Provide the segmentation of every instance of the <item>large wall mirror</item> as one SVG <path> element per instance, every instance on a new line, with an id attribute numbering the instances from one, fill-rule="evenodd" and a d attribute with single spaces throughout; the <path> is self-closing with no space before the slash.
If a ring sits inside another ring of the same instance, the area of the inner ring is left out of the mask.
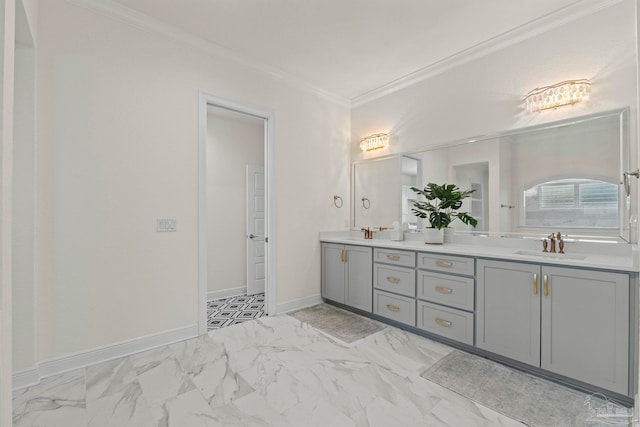
<path id="1" fill-rule="evenodd" d="M 414 152 L 362 161 L 353 163 L 353 224 L 355 228 L 389 226 L 396 221 L 411 229 L 419 230 L 428 224 L 411 214 L 411 206 L 416 197 L 410 186 L 423 187 L 428 183 L 454 183 L 464 190 L 475 189 L 472 197 L 466 200 L 463 209 L 479 220 L 475 229 L 458 222 L 453 224 L 458 232 L 507 237 L 539 236 L 559 231 L 577 240 L 599 239 L 629 241 L 629 218 L 636 219 L 635 204 L 631 202 L 636 183 L 635 177 L 625 186 L 624 172 L 631 171 L 629 149 L 628 124 L 629 109 L 625 108 L 481 137 L 471 138 Z"/>

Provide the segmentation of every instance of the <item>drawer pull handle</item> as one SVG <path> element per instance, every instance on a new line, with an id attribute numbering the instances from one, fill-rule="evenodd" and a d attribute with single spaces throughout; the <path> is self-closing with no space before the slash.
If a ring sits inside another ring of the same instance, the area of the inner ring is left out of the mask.
<path id="1" fill-rule="evenodd" d="M 435 289 L 438 292 L 445 294 L 450 294 L 454 291 L 450 288 L 440 286 L 436 286 Z"/>
<path id="2" fill-rule="evenodd" d="M 400 279 L 396 277 L 387 277 L 386 280 L 391 283 L 396 283 L 396 284 L 400 282 Z"/>
<path id="3" fill-rule="evenodd" d="M 389 310 L 397 312 L 400 311 L 400 307 L 391 304 L 387 304 L 386 306 Z"/>
<path id="4" fill-rule="evenodd" d="M 452 325 L 452 322 L 447 321 L 436 317 L 435 322 L 442 326 L 449 327 L 453 326 Z"/>
<path id="5" fill-rule="evenodd" d="M 400 256 L 398 255 L 386 255 L 386 256 L 389 260 L 393 260 L 395 261 L 400 260 Z"/>
<path id="6" fill-rule="evenodd" d="M 453 262 L 440 260 L 436 260 L 436 265 L 442 267 L 451 267 L 453 266 Z"/>

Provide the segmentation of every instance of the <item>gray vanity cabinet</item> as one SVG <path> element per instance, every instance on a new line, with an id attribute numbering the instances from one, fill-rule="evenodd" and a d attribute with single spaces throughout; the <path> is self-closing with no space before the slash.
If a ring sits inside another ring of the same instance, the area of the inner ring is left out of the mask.
<path id="1" fill-rule="evenodd" d="M 322 297 L 340 303 L 368 312 L 372 312 L 373 285 L 372 270 L 372 248 L 368 247 L 327 243 L 322 243 L 322 272 L 321 287 Z"/>
<path id="2" fill-rule="evenodd" d="M 629 276 L 625 274 L 513 262 L 494 261 L 480 259 L 477 263 L 478 270 L 477 287 L 476 347 L 574 379 L 625 395 L 629 393 L 628 373 L 629 341 Z"/>
<path id="3" fill-rule="evenodd" d="M 477 263 L 476 292 L 477 303 L 476 310 L 476 347 L 531 365 L 540 366 L 540 265 L 495 261 L 479 259 Z M 534 289 L 534 281 L 538 282 L 537 289 Z"/>
<path id="4" fill-rule="evenodd" d="M 434 334 L 472 346 L 474 345 L 474 334 L 475 258 L 455 256 L 433 253 L 418 253 L 417 262 L 419 268 L 417 276 L 417 327 Z"/>
<path id="5" fill-rule="evenodd" d="M 416 272 L 415 268 L 416 260 L 416 252 L 382 248 L 374 248 L 373 257 L 374 261 L 373 268 L 373 313 L 382 317 L 414 327 L 416 326 Z"/>
<path id="6" fill-rule="evenodd" d="M 541 365 L 543 369 L 623 394 L 628 394 L 629 350 L 629 275 L 617 273 L 544 266 L 542 270 L 542 282 Z M 545 279 L 547 283 L 548 295 L 545 295 Z"/>

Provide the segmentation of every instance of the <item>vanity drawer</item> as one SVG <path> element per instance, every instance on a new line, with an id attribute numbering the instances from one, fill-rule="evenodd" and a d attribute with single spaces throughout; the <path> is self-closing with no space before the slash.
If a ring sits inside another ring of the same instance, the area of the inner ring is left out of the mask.
<path id="1" fill-rule="evenodd" d="M 462 257 L 429 253 L 418 253 L 418 268 L 420 268 L 457 274 L 472 276 L 475 274 L 475 259 L 471 257 Z"/>
<path id="2" fill-rule="evenodd" d="M 417 306 L 417 327 L 426 331 L 460 342 L 470 345 L 474 344 L 474 314 L 421 301 L 418 301 Z"/>
<path id="3" fill-rule="evenodd" d="M 411 269 L 402 267 L 398 267 L 375 263 L 374 266 L 374 287 L 379 289 L 404 295 L 411 297 L 415 297 L 416 291 L 415 281 L 416 273 L 415 269 Z"/>
<path id="4" fill-rule="evenodd" d="M 374 262 L 379 262 L 396 265 L 403 266 L 411 267 L 415 267 L 416 263 L 416 256 L 415 252 L 389 249 L 381 248 L 374 248 Z"/>
<path id="5" fill-rule="evenodd" d="M 417 294 L 418 298 L 460 309 L 474 312 L 475 280 L 472 278 L 455 276 L 427 271 L 418 271 Z"/>
<path id="6" fill-rule="evenodd" d="M 382 291 L 374 290 L 374 313 L 392 320 L 412 326 L 415 326 L 416 304 L 414 299 L 391 294 Z"/>

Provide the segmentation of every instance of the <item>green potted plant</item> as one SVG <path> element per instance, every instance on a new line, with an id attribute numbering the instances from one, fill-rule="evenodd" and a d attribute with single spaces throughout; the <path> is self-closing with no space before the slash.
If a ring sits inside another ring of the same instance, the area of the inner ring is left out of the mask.
<path id="1" fill-rule="evenodd" d="M 445 184 L 439 185 L 434 183 L 430 183 L 422 189 L 415 187 L 411 187 L 411 190 L 420 195 L 424 196 L 425 201 L 420 200 L 413 202 L 412 212 L 417 216 L 424 219 L 428 219 L 431 225 L 431 228 L 425 228 L 425 242 L 433 244 L 443 244 L 443 229 L 456 219 L 458 219 L 465 224 L 477 227 L 477 220 L 471 216 L 468 212 L 457 212 L 462 206 L 464 199 L 469 197 L 475 190 L 460 191 L 460 188 L 453 184 Z"/>

